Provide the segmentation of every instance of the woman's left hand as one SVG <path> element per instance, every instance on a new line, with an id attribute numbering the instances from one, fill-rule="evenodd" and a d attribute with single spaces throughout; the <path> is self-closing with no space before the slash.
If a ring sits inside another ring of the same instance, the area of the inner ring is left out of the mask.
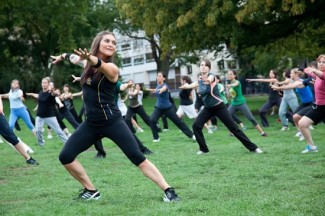
<path id="1" fill-rule="evenodd" d="M 83 59 L 89 60 L 91 53 L 89 52 L 88 51 L 85 47 L 83 51 L 80 47 L 77 51 L 75 48 L 74 53 L 80 57 L 80 60 L 85 60 Z"/>

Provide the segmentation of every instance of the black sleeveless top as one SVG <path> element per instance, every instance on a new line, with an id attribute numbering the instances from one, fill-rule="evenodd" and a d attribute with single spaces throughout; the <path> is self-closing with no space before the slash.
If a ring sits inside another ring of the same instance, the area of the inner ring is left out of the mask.
<path id="1" fill-rule="evenodd" d="M 85 83 L 82 86 L 83 96 L 85 108 L 85 116 L 87 122 L 97 126 L 108 125 L 111 121 L 109 120 L 115 119 L 121 117 L 121 113 L 117 106 L 115 102 L 116 88 L 116 83 L 113 83 L 107 79 L 105 75 L 101 74 L 98 79 L 93 76 L 87 79 Z"/>
<path id="2" fill-rule="evenodd" d="M 281 100 L 281 97 L 278 90 L 274 90 L 270 87 L 272 86 L 269 86 L 269 96 L 268 100 L 272 102 L 277 102 L 275 101 Z"/>

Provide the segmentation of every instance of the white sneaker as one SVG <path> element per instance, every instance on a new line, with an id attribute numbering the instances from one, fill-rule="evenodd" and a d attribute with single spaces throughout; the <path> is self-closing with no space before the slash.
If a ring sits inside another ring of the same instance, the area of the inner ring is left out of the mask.
<path id="1" fill-rule="evenodd" d="M 195 154 L 199 155 L 206 154 L 209 152 L 204 152 L 200 150 L 201 151 L 199 151 Z"/>
<path id="2" fill-rule="evenodd" d="M 209 134 L 213 134 L 213 133 L 212 129 L 209 129 L 208 132 Z"/>
<path id="3" fill-rule="evenodd" d="M 254 153 L 259 154 L 263 153 L 263 152 L 260 148 L 256 148 L 254 152 Z"/>
<path id="4" fill-rule="evenodd" d="M 73 134 L 71 133 L 70 133 L 66 135 L 68 136 L 66 137 L 69 137 Z"/>
<path id="5" fill-rule="evenodd" d="M 310 130 L 314 130 L 314 128 L 311 124 L 309 127 Z"/>
<path id="6" fill-rule="evenodd" d="M 48 134 L 47 139 L 52 139 L 54 137 L 50 134 Z"/>
<path id="7" fill-rule="evenodd" d="M 194 134 L 191 139 L 195 141 L 196 141 L 196 138 Z"/>
<path id="8" fill-rule="evenodd" d="M 164 129 L 161 131 L 165 132 L 170 130 L 169 129 Z"/>
<path id="9" fill-rule="evenodd" d="M 0 143 L 4 143 L 2 139 L 0 137 Z"/>
<path id="10" fill-rule="evenodd" d="M 290 129 L 288 127 L 284 126 L 281 128 L 281 131 L 288 131 Z"/>
<path id="11" fill-rule="evenodd" d="M 295 135 L 295 137 L 300 137 L 302 135 L 301 132 L 302 131 L 298 131 Z"/>
<path id="12" fill-rule="evenodd" d="M 299 138 L 299 141 L 301 141 L 305 140 L 304 136 L 301 134 Z"/>
<path id="13" fill-rule="evenodd" d="M 318 150 L 317 146 L 315 146 L 307 145 L 304 151 L 300 152 L 304 154 L 306 153 L 313 152 L 318 152 Z"/>
<path id="14" fill-rule="evenodd" d="M 160 142 L 160 138 L 156 139 L 155 139 L 151 142 Z"/>
<path id="15" fill-rule="evenodd" d="M 141 133 L 145 131 L 141 128 L 139 128 L 138 127 L 137 132 L 140 132 Z"/>

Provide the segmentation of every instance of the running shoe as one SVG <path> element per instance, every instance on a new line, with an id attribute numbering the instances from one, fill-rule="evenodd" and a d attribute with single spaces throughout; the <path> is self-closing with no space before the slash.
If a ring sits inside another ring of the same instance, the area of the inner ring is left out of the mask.
<path id="1" fill-rule="evenodd" d="M 180 200 L 177 194 L 176 193 L 174 188 L 170 188 L 166 189 L 163 200 L 165 202 L 176 202 L 180 201 Z"/>
<path id="2" fill-rule="evenodd" d="M 253 152 L 257 154 L 260 154 L 264 152 L 260 149 L 260 148 L 256 148 Z"/>
<path id="3" fill-rule="evenodd" d="M 85 188 L 85 189 L 82 190 L 78 197 L 79 199 L 86 200 L 98 200 L 101 196 L 98 190 L 91 191 Z"/>
<path id="4" fill-rule="evenodd" d="M 39 165 L 39 164 L 36 160 L 31 157 L 30 159 L 26 160 L 26 163 L 30 165 Z"/>
<path id="5" fill-rule="evenodd" d="M 305 153 L 314 152 L 318 152 L 318 150 L 317 146 L 315 146 L 307 145 L 304 151 L 300 152 L 304 154 Z"/>

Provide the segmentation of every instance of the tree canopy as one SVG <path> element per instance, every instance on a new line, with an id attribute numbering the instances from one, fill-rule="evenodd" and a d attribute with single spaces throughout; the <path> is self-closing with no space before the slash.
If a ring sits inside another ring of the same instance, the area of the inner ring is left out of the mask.
<path id="1" fill-rule="evenodd" d="M 315 0 L 210 0 L 84 0 L 77 1 L 69 0 L 64 1 L 54 0 L 44 1 L 40 0 L 12 1 L 1 1 L 0 8 L 0 90 L 8 90 L 10 81 L 14 78 L 19 78 L 26 89 L 33 90 L 39 89 L 39 81 L 42 77 L 51 75 L 59 83 L 65 82 L 69 74 L 81 72 L 66 64 L 53 67 L 49 67 L 49 56 L 63 52 L 72 52 L 73 48 L 84 47 L 89 47 L 92 39 L 97 32 L 106 29 L 117 29 L 123 33 L 131 34 L 140 30 L 144 30 L 146 34 L 143 38 L 151 43 L 158 70 L 167 72 L 170 65 L 176 57 L 189 58 L 192 62 L 197 60 L 195 54 L 203 50 L 215 51 L 219 49 L 221 44 L 226 44 L 228 48 L 240 62 L 242 72 L 252 75 L 267 73 L 267 68 L 281 68 L 305 63 L 316 58 L 318 54 L 323 53 L 325 26 L 323 21 L 325 14 L 322 10 L 325 5 L 325 1 Z M 290 66 L 282 62 L 292 62 Z"/>
<path id="2" fill-rule="evenodd" d="M 283 0 L 279 1 L 267 0 L 252 0 L 248 1 L 242 0 L 203 0 L 199 1 L 189 0 L 166 0 L 162 1 L 140 0 L 116 0 L 120 13 L 132 23 L 136 24 L 142 28 L 148 34 L 158 34 L 162 51 L 168 53 L 173 50 L 174 55 L 206 49 L 211 50 L 217 50 L 220 44 L 226 44 L 230 51 L 242 61 L 242 66 L 248 65 L 247 71 L 254 65 L 254 60 L 262 55 L 272 57 L 274 61 L 273 67 L 277 67 L 277 63 L 284 57 L 296 59 L 296 61 L 304 59 L 314 59 L 322 50 L 324 44 L 324 40 L 321 36 L 324 31 L 324 14 L 322 10 L 325 1 L 305 0 L 300 1 L 292 0 Z"/>

